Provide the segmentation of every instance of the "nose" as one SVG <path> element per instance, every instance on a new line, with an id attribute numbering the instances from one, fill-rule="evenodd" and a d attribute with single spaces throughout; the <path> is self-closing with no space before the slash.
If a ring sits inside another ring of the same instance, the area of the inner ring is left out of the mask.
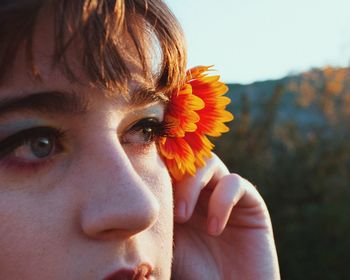
<path id="1" fill-rule="evenodd" d="M 129 157 L 133 155 L 127 155 L 120 144 L 104 149 L 103 153 L 100 149 L 98 155 L 94 156 L 94 153 L 90 153 L 89 160 L 84 161 L 85 167 L 82 176 L 82 188 L 85 192 L 84 196 L 86 198 L 81 211 L 81 226 L 84 233 L 91 238 L 100 239 L 112 239 L 118 237 L 122 237 L 126 238 L 132 236 L 149 228 L 157 221 L 159 213 L 159 202 L 150 188 L 140 176 L 131 163 Z"/>

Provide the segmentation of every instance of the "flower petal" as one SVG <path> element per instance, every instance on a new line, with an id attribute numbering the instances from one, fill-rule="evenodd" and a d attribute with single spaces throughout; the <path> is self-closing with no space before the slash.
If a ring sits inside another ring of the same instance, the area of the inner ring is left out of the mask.
<path id="1" fill-rule="evenodd" d="M 220 75 L 209 76 L 207 72 L 210 71 L 212 66 L 198 66 L 187 71 L 186 76 L 186 83 L 182 86 L 180 90 L 172 95 L 165 117 L 165 121 L 169 126 L 169 137 L 161 139 L 158 144 L 160 153 L 161 153 L 171 175 L 175 180 L 179 180 L 186 174 L 194 175 L 197 168 L 205 165 L 205 159 L 211 157 L 211 151 L 214 146 L 206 136 L 218 137 L 223 133 L 229 131 L 229 127 L 225 123 L 233 120 L 233 116 L 230 112 L 226 111 L 226 106 L 232 101 L 227 97 L 223 95 L 228 91 L 228 87 L 220 81 Z"/>

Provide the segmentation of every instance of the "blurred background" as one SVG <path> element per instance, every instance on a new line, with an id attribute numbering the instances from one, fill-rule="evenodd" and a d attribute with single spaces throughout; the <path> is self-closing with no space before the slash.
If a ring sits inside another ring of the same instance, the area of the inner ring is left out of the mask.
<path id="1" fill-rule="evenodd" d="M 273 224 L 281 271 L 282 279 L 336 279 L 350 279 L 350 169 L 350 39 L 349 0 L 223 0 L 219 1 L 201 0 L 167 1 L 183 26 L 187 39 L 189 54 L 189 67 L 197 65 L 214 65 L 229 86 L 229 96 L 233 99 L 228 109 L 235 114 L 235 119 L 230 125 L 231 131 L 216 141 L 216 151 L 232 170 L 247 178 L 258 187 L 269 207 Z"/>

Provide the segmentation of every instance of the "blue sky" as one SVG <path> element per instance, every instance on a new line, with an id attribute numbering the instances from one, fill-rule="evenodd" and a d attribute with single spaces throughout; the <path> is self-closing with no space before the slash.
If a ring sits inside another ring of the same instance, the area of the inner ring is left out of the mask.
<path id="1" fill-rule="evenodd" d="M 189 67 L 202 64 L 207 65 L 215 64 L 215 68 L 219 70 L 225 82 L 249 83 L 254 81 L 279 78 L 291 73 L 298 73 L 314 67 L 321 67 L 326 65 L 341 66 L 348 66 L 350 62 L 350 0 L 210 0 L 165 0 L 181 23 L 186 35 L 188 47 L 189 61 Z"/>

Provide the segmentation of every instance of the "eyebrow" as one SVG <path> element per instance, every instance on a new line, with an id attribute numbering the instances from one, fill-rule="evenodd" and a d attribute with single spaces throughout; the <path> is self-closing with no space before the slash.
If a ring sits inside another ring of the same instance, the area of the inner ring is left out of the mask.
<path id="1" fill-rule="evenodd" d="M 78 114 L 83 114 L 87 112 L 89 107 L 88 101 L 82 94 L 78 94 L 71 92 L 48 91 L 44 92 L 32 93 L 28 95 L 23 96 L 11 97 L 7 97 L 1 100 L 0 101 L 0 116 L 4 114 L 13 112 L 18 111 L 31 111 L 43 113 Z"/>
<path id="2" fill-rule="evenodd" d="M 75 115 L 78 114 L 83 114 L 87 112 L 91 106 L 91 105 L 87 97 L 82 94 L 78 94 L 74 92 L 50 91 L 43 92 L 37 92 L 25 95 L 26 96 L 7 97 L 1 100 L 0 101 L 0 116 L 9 113 L 17 111 L 30 111 L 42 113 L 67 114 Z M 167 96 L 164 93 L 144 88 L 139 88 L 129 95 L 127 102 L 130 107 L 136 106 L 134 107 L 144 106 L 152 103 L 159 102 L 166 104 L 169 100 Z"/>
<path id="3" fill-rule="evenodd" d="M 159 102 L 164 104 L 168 104 L 169 98 L 166 94 L 162 92 L 156 91 L 152 89 L 140 87 L 141 88 L 137 88 L 132 94 L 131 93 L 127 101 L 132 106 L 138 107 L 139 106 L 144 106 L 152 103 Z"/>

